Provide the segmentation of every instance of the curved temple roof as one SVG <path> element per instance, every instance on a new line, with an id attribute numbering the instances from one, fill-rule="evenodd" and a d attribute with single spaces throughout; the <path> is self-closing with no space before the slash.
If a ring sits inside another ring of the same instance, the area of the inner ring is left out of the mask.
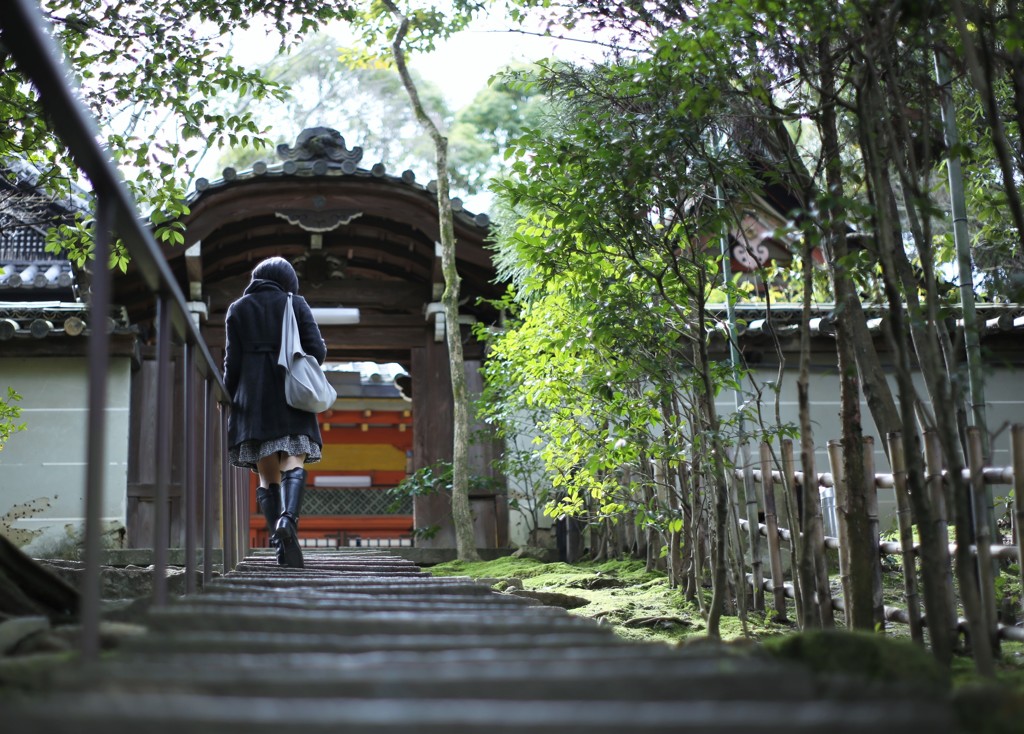
<path id="1" fill-rule="evenodd" d="M 439 220 L 435 182 L 420 185 L 411 171 L 392 176 L 380 162 L 368 169 L 358 167 L 361 149 L 348 149 L 340 133 L 325 127 L 303 131 L 294 146 L 278 146 L 279 164 L 256 163 L 249 171 L 226 168 L 218 181 L 199 180 L 189 202 L 190 212 L 185 218 L 185 244 L 164 248 L 169 263 L 190 300 L 205 302 L 209 330 L 221 325 L 227 305 L 242 293 L 254 264 L 266 256 L 281 255 L 293 262 L 299 275 L 303 294 L 314 308 L 359 307 L 360 327 L 340 327 L 331 343 L 333 359 L 387 359 L 398 342 L 420 339 L 425 325 L 425 305 L 440 300 L 443 284 L 439 253 Z M 495 272 L 486 243 L 490 225 L 487 215 L 467 213 L 458 199 L 452 199 L 463 320 L 493 321 L 498 314 L 478 299 L 499 297 L 504 286 L 494 282 Z M 115 279 L 115 300 L 127 307 L 134 321 L 152 317 L 151 302 L 140 281 L 130 274 Z M 392 334 L 376 341 L 368 332 L 374 329 Z"/>

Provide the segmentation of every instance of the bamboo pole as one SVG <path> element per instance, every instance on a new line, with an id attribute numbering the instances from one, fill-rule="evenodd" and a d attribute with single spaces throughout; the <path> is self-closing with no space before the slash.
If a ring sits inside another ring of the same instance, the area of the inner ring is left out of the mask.
<path id="1" fill-rule="evenodd" d="M 967 428 L 967 445 L 969 466 L 971 470 L 970 488 L 972 497 L 975 531 L 975 544 L 977 548 L 977 559 L 978 579 L 984 628 L 994 653 L 998 655 L 999 645 L 996 633 L 997 618 L 994 570 L 991 552 L 992 534 L 989 518 L 986 488 L 982 478 L 985 459 L 981 428 L 974 426 Z"/>
<path id="2" fill-rule="evenodd" d="M 834 486 L 837 523 L 837 534 L 839 542 L 839 568 L 845 606 L 844 612 L 847 628 L 851 628 L 850 617 L 850 607 L 853 597 L 851 589 L 852 585 L 850 577 L 850 545 L 847 518 L 849 509 L 848 494 L 843 466 L 843 449 L 842 442 L 838 440 L 831 440 L 826 443 Z"/>
<path id="3" fill-rule="evenodd" d="M 808 625 L 808 620 L 813 618 L 814 610 L 808 608 L 805 602 L 805 589 L 813 588 L 813 573 L 810 578 L 810 585 L 803 574 L 802 544 L 798 541 L 805 530 L 797 520 L 799 512 L 799 502 L 797 502 L 794 450 L 792 439 L 783 439 L 781 443 L 782 455 L 782 482 L 785 494 L 786 515 L 791 534 L 789 545 L 794 592 L 798 620 L 802 629 L 814 625 L 812 620 Z"/>
<path id="4" fill-rule="evenodd" d="M 1018 567 L 1021 577 L 1022 588 L 1024 588 L 1024 538 L 1021 533 L 1024 528 L 1024 500 L 1022 496 L 1024 492 L 1024 424 L 1014 424 L 1011 429 L 1011 459 L 1013 467 L 1013 485 L 1014 489 L 1015 521 L 1014 535 L 1018 551 Z M 1024 595 L 1022 595 L 1021 604 L 1024 612 Z"/>
<path id="5" fill-rule="evenodd" d="M 873 571 L 872 584 L 872 618 L 876 630 L 885 630 L 885 618 L 881 558 L 879 550 L 879 543 L 880 539 L 877 488 L 875 477 L 874 448 L 874 437 L 866 436 L 862 438 L 863 452 L 863 459 L 866 507 L 868 518 L 868 527 L 871 539 L 872 567 Z"/>
<path id="6" fill-rule="evenodd" d="M 775 621 L 785 621 L 787 617 L 786 600 L 784 588 L 784 578 L 778 529 L 778 522 L 773 478 L 770 445 L 763 441 L 760 445 L 760 460 L 762 472 L 762 488 L 764 496 L 765 520 L 768 532 L 767 539 L 769 551 L 769 559 L 773 588 L 776 617 Z"/>
<path id="7" fill-rule="evenodd" d="M 925 453 L 926 475 L 925 480 L 927 495 L 933 507 L 933 521 L 936 532 L 940 537 L 948 539 L 948 523 L 946 513 L 947 503 L 940 444 L 938 434 L 930 429 L 923 432 Z M 954 640 L 958 640 L 957 606 L 953 590 L 952 575 L 952 562 L 947 549 L 946 558 L 942 559 L 942 566 L 948 570 L 945 575 L 945 594 L 949 617 L 946 621 L 947 634 Z M 933 559 L 937 562 L 941 559 Z M 939 632 L 933 631 L 933 635 Z"/>
<path id="8" fill-rule="evenodd" d="M 913 527 L 909 495 L 907 489 L 906 463 L 901 432 L 890 432 L 887 437 L 897 506 L 897 518 L 899 529 L 903 564 L 904 594 L 908 609 L 908 621 L 913 641 L 923 645 L 923 630 L 921 622 L 920 601 L 918 596 L 916 574 L 916 556 L 914 548 Z"/>

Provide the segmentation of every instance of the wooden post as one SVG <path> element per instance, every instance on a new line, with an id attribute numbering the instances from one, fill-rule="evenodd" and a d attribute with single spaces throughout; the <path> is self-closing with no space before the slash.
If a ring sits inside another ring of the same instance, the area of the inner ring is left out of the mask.
<path id="1" fill-rule="evenodd" d="M 748 447 L 745 443 L 740 445 L 738 454 L 742 461 L 743 484 L 746 503 L 746 510 L 750 540 L 750 548 L 753 579 L 753 610 L 763 612 L 765 608 L 759 525 L 758 502 Z"/>
<path id="2" fill-rule="evenodd" d="M 740 524 L 740 510 L 738 492 L 738 483 L 735 468 L 729 474 L 727 485 L 729 491 L 731 512 L 730 532 L 734 553 L 738 560 L 740 578 L 735 581 L 738 615 L 744 623 L 747 619 L 748 599 L 752 598 L 752 589 L 746 584 L 744 562 L 746 551 L 746 546 L 744 540 L 743 529 Z"/>
<path id="3" fill-rule="evenodd" d="M 948 538 L 948 524 L 946 512 L 947 504 L 941 447 L 938 435 L 933 429 L 923 431 L 924 440 L 926 471 L 926 485 L 929 499 L 934 509 L 933 520 L 936 532 L 941 538 Z M 952 575 L 952 563 L 949 556 L 948 542 L 941 545 L 946 551 L 942 565 L 950 570 L 946 574 L 945 590 L 950 618 L 946 622 L 948 633 L 955 642 L 958 638 L 957 606 L 953 590 Z M 932 630 L 932 634 L 938 633 Z"/>
<path id="4" fill-rule="evenodd" d="M 977 558 L 978 580 L 984 626 L 989 639 L 987 641 L 998 656 L 999 646 L 997 631 L 997 619 L 994 570 L 991 552 L 992 532 L 989 522 L 989 508 L 983 474 L 985 460 L 981 433 L 982 429 L 976 426 L 967 427 L 967 447 L 970 470 L 970 486 L 973 503 L 973 509 Z"/>
<path id="5" fill-rule="evenodd" d="M 832 629 L 835 625 L 832 599 L 822 521 L 819 483 L 814 460 L 814 446 L 809 446 L 802 454 L 804 510 L 809 518 L 808 527 L 804 535 L 805 553 L 811 557 L 815 579 L 815 592 L 821 628 Z"/>
<path id="6" fill-rule="evenodd" d="M 879 521 L 877 487 L 875 475 L 874 452 L 874 437 L 866 436 L 862 438 L 863 452 L 863 459 L 866 505 L 871 543 L 873 576 L 872 581 L 872 617 L 876 631 L 885 629 L 885 619 L 881 560 L 879 549 Z"/>
<path id="7" fill-rule="evenodd" d="M 1011 429 L 1011 458 L 1013 469 L 1014 503 L 1015 507 L 1015 520 L 1014 535 L 1018 550 L 1018 566 L 1021 577 L 1022 588 L 1024 588 L 1024 538 L 1021 534 L 1024 527 L 1024 500 L 1022 496 L 1024 492 L 1024 424 L 1014 424 Z M 1021 604 L 1024 612 L 1024 595 L 1022 595 Z"/>
<path id="8" fill-rule="evenodd" d="M 762 442 L 760 446 L 760 456 L 762 488 L 764 495 L 765 521 L 767 528 L 770 567 L 773 586 L 774 603 L 776 614 L 776 621 L 785 621 L 787 617 L 786 601 L 784 583 L 784 574 L 782 564 L 772 466 L 770 447 L 768 443 Z"/>
<path id="9" fill-rule="evenodd" d="M 887 437 L 897 508 L 897 516 L 902 554 L 905 599 L 907 606 L 911 636 L 914 642 L 923 645 L 923 630 L 921 622 L 920 603 L 917 590 L 916 567 L 916 557 L 913 538 L 913 523 L 909 495 L 907 489 L 906 462 L 901 432 L 890 432 Z"/>
<path id="10" fill-rule="evenodd" d="M 838 440 L 830 440 L 827 445 L 831 471 L 833 479 L 837 520 L 837 534 L 839 541 L 839 567 L 845 606 L 844 613 L 848 629 L 850 628 L 851 608 L 854 602 L 851 586 L 849 553 L 850 549 L 847 518 L 849 509 L 848 495 L 843 468 L 843 449 L 842 442 Z"/>
<path id="11" fill-rule="evenodd" d="M 802 628 L 808 626 L 807 621 L 815 613 L 805 607 L 804 589 L 808 588 L 802 573 L 802 548 L 800 540 L 803 529 L 797 520 L 800 504 L 797 500 L 793 441 L 785 438 L 781 442 L 782 464 L 782 475 L 786 512 L 786 520 L 791 532 L 790 548 L 791 566 L 791 575 L 793 580 L 794 596 L 798 619 Z M 809 579 L 813 582 L 813 576 Z"/>

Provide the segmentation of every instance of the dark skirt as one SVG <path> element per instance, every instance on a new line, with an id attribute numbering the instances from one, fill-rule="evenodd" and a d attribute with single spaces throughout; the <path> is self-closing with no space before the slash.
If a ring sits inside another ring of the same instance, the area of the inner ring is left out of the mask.
<path id="1" fill-rule="evenodd" d="M 290 456 L 306 454 L 305 464 L 318 463 L 321 459 L 321 447 L 306 435 L 291 435 L 267 441 L 249 440 L 229 448 L 229 458 L 232 465 L 243 468 L 256 469 L 257 462 L 263 458 L 279 452 L 283 452 Z"/>

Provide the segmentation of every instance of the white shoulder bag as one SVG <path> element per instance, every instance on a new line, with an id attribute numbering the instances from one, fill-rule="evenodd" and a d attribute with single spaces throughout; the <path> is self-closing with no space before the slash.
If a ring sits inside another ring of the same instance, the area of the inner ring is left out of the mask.
<path id="1" fill-rule="evenodd" d="M 336 391 L 327 379 L 321 367 L 315 358 L 304 353 L 292 300 L 292 296 L 289 292 L 283 317 L 280 352 L 278 362 L 286 370 L 285 383 L 285 395 L 287 403 L 294 408 L 314 413 L 323 412 L 333 405 L 337 396 Z"/>

